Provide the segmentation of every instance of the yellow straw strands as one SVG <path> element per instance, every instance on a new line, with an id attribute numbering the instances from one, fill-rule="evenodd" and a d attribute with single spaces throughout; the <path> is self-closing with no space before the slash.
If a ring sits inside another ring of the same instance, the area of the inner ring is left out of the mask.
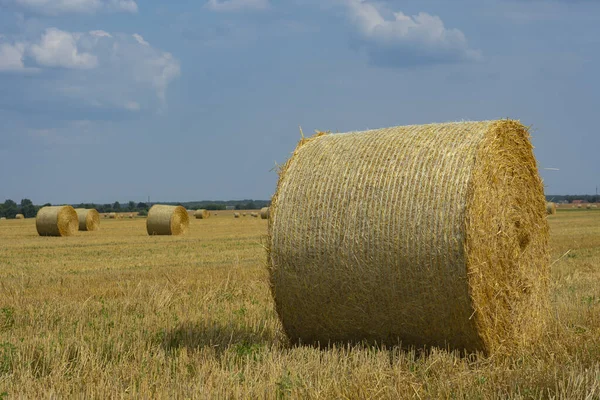
<path id="1" fill-rule="evenodd" d="M 269 207 L 263 207 L 262 209 L 261 207 L 260 213 L 261 219 L 268 219 L 269 217 Z"/>
<path id="2" fill-rule="evenodd" d="M 194 214 L 197 220 L 198 219 L 206 219 L 210 217 L 210 213 L 208 210 L 204 209 L 197 209 Z"/>
<path id="3" fill-rule="evenodd" d="M 179 235 L 184 234 L 187 232 L 189 225 L 189 216 L 186 209 L 181 206 L 155 205 L 151 207 L 148 213 L 147 220 L 147 231 L 149 235 Z"/>
<path id="4" fill-rule="evenodd" d="M 270 281 L 277 312 L 287 335 L 294 342 L 326 345 L 332 342 L 360 342 L 447 347 L 463 351 L 506 352 L 531 343 L 543 334 L 549 302 L 548 227 L 543 189 L 527 128 L 517 121 L 466 122 L 400 127 L 332 135 L 320 133 L 309 139 L 303 139 L 281 171 L 276 193 L 270 208 L 268 251 Z"/>
<path id="5" fill-rule="evenodd" d="M 546 211 L 548 215 L 555 215 L 556 213 L 556 204 L 552 202 L 547 202 L 546 205 Z"/>
<path id="6" fill-rule="evenodd" d="M 67 205 L 63 206 L 47 206 L 40 209 L 37 214 L 36 219 L 36 227 L 37 231 L 40 236 L 70 236 L 75 234 L 78 230 L 79 222 L 77 213 L 73 207 Z"/>
<path id="7" fill-rule="evenodd" d="M 15 219 L 25 219 L 24 215 L 22 214 L 16 214 L 15 217 Z"/>
<path id="8" fill-rule="evenodd" d="M 79 223 L 79 231 L 95 231 L 99 229 L 100 219 L 100 215 L 96 209 L 87 209 L 79 208 L 75 210 L 77 214 Z"/>

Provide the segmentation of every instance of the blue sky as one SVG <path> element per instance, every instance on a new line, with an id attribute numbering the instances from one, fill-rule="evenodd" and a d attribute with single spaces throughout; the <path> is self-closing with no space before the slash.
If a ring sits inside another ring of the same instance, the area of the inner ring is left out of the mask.
<path id="1" fill-rule="evenodd" d="M 299 138 L 299 124 L 307 134 L 316 130 L 344 131 L 433 122 L 513 118 L 532 126 L 533 140 L 540 167 L 560 170 L 541 170 L 549 194 L 593 193 L 600 184 L 600 137 L 595 120 L 600 103 L 600 2 L 589 0 L 416 0 L 394 1 L 328 0 L 192 0 L 173 2 L 129 0 L 0 0 L 0 200 L 30 198 L 35 204 L 128 201 L 183 201 L 207 199 L 270 198 L 278 178 L 273 168 L 287 159 Z"/>

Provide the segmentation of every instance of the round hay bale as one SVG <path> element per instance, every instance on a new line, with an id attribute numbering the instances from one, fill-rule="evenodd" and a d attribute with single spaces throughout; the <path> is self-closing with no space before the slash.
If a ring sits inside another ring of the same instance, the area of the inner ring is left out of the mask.
<path id="1" fill-rule="evenodd" d="M 131 219 L 135 218 L 134 217 L 134 216 L 131 212 L 128 217 Z"/>
<path id="2" fill-rule="evenodd" d="M 547 202 L 546 205 L 546 211 L 548 215 L 555 215 L 556 213 L 556 204 L 552 202 Z"/>
<path id="3" fill-rule="evenodd" d="M 99 230 L 100 216 L 96 209 L 87 209 L 79 208 L 75 210 L 77 214 L 79 223 L 79 231 L 94 231 Z"/>
<path id="4" fill-rule="evenodd" d="M 16 214 L 15 217 L 15 219 L 25 219 L 24 215 L 22 214 Z"/>
<path id="5" fill-rule="evenodd" d="M 114 212 L 112 212 L 108 214 L 108 217 L 111 219 L 117 219 L 117 214 Z"/>
<path id="6" fill-rule="evenodd" d="M 549 308 L 548 291 L 549 282 L 548 227 L 543 189 L 527 128 L 517 121 L 502 120 L 400 127 L 332 135 L 320 133 L 309 139 L 303 139 L 282 169 L 270 210 L 268 245 L 268 258 L 271 290 L 283 328 L 292 342 L 326 345 L 332 342 L 361 342 L 446 347 L 467 351 L 502 352 L 531 343 L 542 335 Z"/>
<path id="7" fill-rule="evenodd" d="M 590 207 L 593 208 L 598 208 L 598 205 L 594 204 Z"/>
<path id="8" fill-rule="evenodd" d="M 259 215 L 255 212 L 251 212 L 253 213 L 249 214 L 253 217 L 257 218 L 258 216 Z"/>
<path id="9" fill-rule="evenodd" d="M 72 206 L 64 205 L 66 206 L 47 206 L 40 209 L 37 214 L 36 219 L 36 227 L 37 231 L 40 236 L 69 236 L 73 235 L 78 231 L 79 225 L 79 221 L 77 213 Z"/>
<path id="10" fill-rule="evenodd" d="M 591 209 L 591 204 L 588 203 L 586 206 L 586 209 Z"/>
<path id="11" fill-rule="evenodd" d="M 269 207 L 263 207 L 262 209 L 261 207 L 260 213 L 261 219 L 268 219 L 269 217 Z"/>
<path id="12" fill-rule="evenodd" d="M 240 216 L 240 214 L 236 212 L 235 211 L 233 215 L 235 219 L 236 218 L 239 218 Z"/>
<path id="13" fill-rule="evenodd" d="M 179 235 L 184 234 L 187 232 L 189 225 L 189 216 L 185 208 L 181 206 L 159 205 L 154 205 L 149 210 L 147 218 L 147 231 L 149 235 Z"/>
<path id="14" fill-rule="evenodd" d="M 0 220 L 6 220 L 6 217 L 0 217 Z"/>
<path id="15" fill-rule="evenodd" d="M 197 209 L 194 214 L 197 220 L 198 219 L 206 219 L 210 217 L 210 213 L 208 210 L 204 209 Z"/>

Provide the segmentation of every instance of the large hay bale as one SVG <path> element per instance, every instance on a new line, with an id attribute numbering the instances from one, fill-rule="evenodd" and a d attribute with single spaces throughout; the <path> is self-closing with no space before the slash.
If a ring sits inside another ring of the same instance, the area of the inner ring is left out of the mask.
<path id="1" fill-rule="evenodd" d="M 22 214 L 16 214 L 15 217 L 15 219 L 25 219 L 24 215 Z"/>
<path id="2" fill-rule="evenodd" d="M 263 207 L 262 209 L 261 207 L 260 213 L 261 219 L 268 219 L 269 217 L 269 207 Z"/>
<path id="3" fill-rule="evenodd" d="M 99 229 L 100 218 L 100 214 L 98 213 L 96 209 L 89 209 L 79 208 L 75 210 L 77 214 L 79 223 L 79 231 L 95 231 Z"/>
<path id="4" fill-rule="evenodd" d="M 373 343 L 447 347 L 467 351 L 504 352 L 532 342 L 542 334 L 548 307 L 548 228 L 543 190 L 527 129 L 517 121 L 503 120 L 409 126 L 333 135 L 319 134 L 309 139 L 303 139 L 281 171 L 276 193 L 272 200 L 269 223 L 268 256 L 271 289 L 283 328 L 293 342 L 318 343 L 367 341 Z"/>
<path id="5" fill-rule="evenodd" d="M 194 214 L 197 220 L 198 219 L 206 219 L 210 217 L 210 213 L 208 210 L 204 209 L 197 209 Z"/>
<path id="6" fill-rule="evenodd" d="M 36 227 L 37 231 L 40 236 L 69 236 L 73 235 L 78 231 L 79 223 L 77 212 L 75 210 L 72 206 L 64 205 L 66 206 L 47 206 L 40 209 L 37 214 L 36 219 Z"/>
<path id="7" fill-rule="evenodd" d="M 556 213 L 556 204 L 553 202 L 547 202 L 546 205 L 546 211 L 548 215 L 555 215 Z"/>
<path id="8" fill-rule="evenodd" d="M 233 213 L 234 218 L 239 218 L 240 216 L 240 214 L 236 212 Z"/>
<path id="9" fill-rule="evenodd" d="M 149 235 L 179 235 L 184 234 L 187 232 L 189 225 L 189 216 L 186 209 L 181 206 L 159 205 L 154 205 L 149 210 L 147 218 L 147 231 Z"/>

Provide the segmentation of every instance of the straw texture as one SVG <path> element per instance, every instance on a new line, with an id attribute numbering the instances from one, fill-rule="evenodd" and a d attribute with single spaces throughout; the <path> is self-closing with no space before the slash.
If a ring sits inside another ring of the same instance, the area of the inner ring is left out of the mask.
<path id="1" fill-rule="evenodd" d="M 187 232 L 189 225 L 189 216 L 186 209 L 182 206 L 154 205 L 149 209 L 147 220 L 147 231 L 149 235 L 179 235 L 184 234 Z"/>
<path id="2" fill-rule="evenodd" d="M 197 209 L 194 214 L 197 220 L 198 219 L 206 219 L 210 217 L 210 213 L 208 210 L 204 209 Z"/>
<path id="3" fill-rule="evenodd" d="M 555 215 L 556 213 L 556 204 L 553 202 L 547 202 L 546 205 L 546 211 L 548 215 Z"/>
<path id="4" fill-rule="evenodd" d="M 87 209 L 79 208 L 75 210 L 77 214 L 79 223 L 79 231 L 95 231 L 99 229 L 100 219 L 100 215 L 96 209 Z"/>
<path id="5" fill-rule="evenodd" d="M 15 217 L 15 219 L 25 219 L 24 215 L 22 214 L 16 214 Z"/>
<path id="6" fill-rule="evenodd" d="M 41 208 L 38 212 L 36 218 L 36 227 L 37 231 L 40 236 L 69 236 L 73 235 L 78 231 L 79 223 L 77 212 L 75 210 L 72 206 L 64 205 L 66 206 L 49 206 Z"/>
<path id="7" fill-rule="evenodd" d="M 276 193 L 271 203 L 267 246 L 271 289 L 284 330 L 293 342 L 318 343 L 367 341 L 376 343 L 447 347 L 466 351 L 507 352 L 536 340 L 543 331 L 548 308 L 548 230 L 543 190 L 527 129 L 517 121 L 502 120 L 409 126 L 333 135 L 319 134 L 309 139 L 303 139 L 281 171 Z"/>
<path id="8" fill-rule="evenodd" d="M 260 213 L 261 219 L 268 219 L 269 217 L 269 207 L 263 207 L 262 209 L 261 207 Z"/>

